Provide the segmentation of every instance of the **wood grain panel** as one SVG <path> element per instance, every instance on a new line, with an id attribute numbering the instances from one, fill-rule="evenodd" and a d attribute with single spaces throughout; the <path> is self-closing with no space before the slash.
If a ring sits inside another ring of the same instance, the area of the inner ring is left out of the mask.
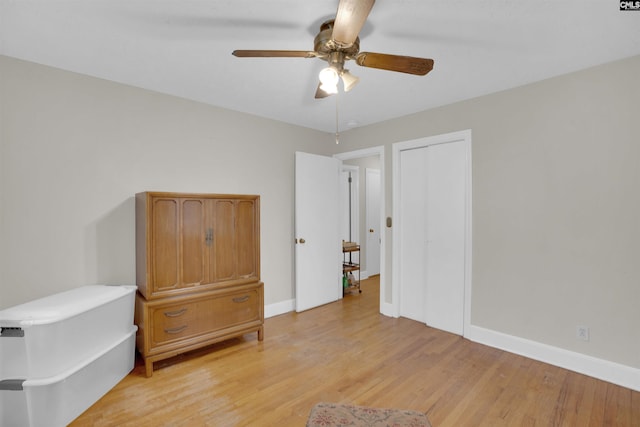
<path id="1" fill-rule="evenodd" d="M 226 280 L 231 280 L 236 278 L 236 249 L 235 208 L 235 202 L 232 200 L 213 200 L 213 231 L 214 235 L 213 248 L 215 255 L 212 260 L 213 264 L 213 272 L 214 276 L 211 282 L 218 282 Z"/>
<path id="2" fill-rule="evenodd" d="M 181 248 L 182 286 L 196 286 L 206 282 L 205 273 L 205 208 L 203 200 L 199 199 L 187 199 L 181 201 L 182 206 L 181 213 L 182 211 L 181 225 L 182 231 L 181 235 L 182 241 Z"/>
<path id="3" fill-rule="evenodd" d="M 155 199 L 153 202 L 151 233 L 151 247 L 153 282 L 152 288 L 153 292 L 167 290 L 176 288 L 180 285 L 179 272 L 179 257 L 178 253 L 179 243 L 179 201 L 176 199 Z"/>
<path id="4" fill-rule="evenodd" d="M 237 203 L 236 225 L 237 257 L 237 273 L 239 278 L 244 278 L 257 277 L 256 267 L 258 267 L 257 256 L 257 240 L 256 213 L 255 202 L 251 200 L 239 200 Z"/>

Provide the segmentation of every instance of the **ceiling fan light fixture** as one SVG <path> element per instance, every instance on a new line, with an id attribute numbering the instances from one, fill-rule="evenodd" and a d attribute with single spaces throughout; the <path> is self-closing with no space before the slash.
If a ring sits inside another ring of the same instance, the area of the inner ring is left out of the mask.
<path id="1" fill-rule="evenodd" d="M 332 94 L 337 93 L 337 86 L 339 79 L 338 73 L 335 69 L 331 67 L 327 67 L 320 71 L 319 75 L 319 79 L 321 84 L 320 88 L 327 93 Z"/>
<path id="2" fill-rule="evenodd" d="M 359 35 L 373 7 L 375 0 L 338 0 L 338 9 L 334 19 L 329 19 L 320 24 L 320 30 L 314 38 L 313 50 L 235 50 L 231 53 L 236 57 L 247 58 L 316 58 L 327 62 L 327 67 L 320 72 L 318 84 L 315 95 L 316 99 L 325 98 L 338 93 L 338 82 L 342 80 L 344 92 L 349 92 L 358 84 L 359 78 L 352 75 L 344 67 L 346 62 L 352 60 L 359 66 L 423 76 L 430 72 L 433 68 L 434 63 L 432 59 L 371 52 L 360 52 L 360 39 Z"/>
<path id="3" fill-rule="evenodd" d="M 359 82 L 359 77 L 352 75 L 349 71 L 345 69 L 342 73 L 341 76 L 345 92 L 348 92 L 356 86 Z"/>

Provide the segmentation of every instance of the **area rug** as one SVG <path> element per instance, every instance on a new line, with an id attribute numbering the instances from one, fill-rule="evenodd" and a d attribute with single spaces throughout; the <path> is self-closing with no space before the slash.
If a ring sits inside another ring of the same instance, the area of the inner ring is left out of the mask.
<path id="1" fill-rule="evenodd" d="M 328 403 L 318 403 L 311 410 L 306 426 L 309 427 L 347 427 L 431 427 L 427 417 L 424 413 L 408 410 L 375 408 L 342 404 Z"/>

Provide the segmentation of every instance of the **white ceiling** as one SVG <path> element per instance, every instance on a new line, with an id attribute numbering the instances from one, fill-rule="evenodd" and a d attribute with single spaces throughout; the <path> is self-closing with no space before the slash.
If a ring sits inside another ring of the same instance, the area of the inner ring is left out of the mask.
<path id="1" fill-rule="evenodd" d="M 313 40 L 321 23 L 335 15 L 337 0 L 0 0 L 0 54 L 43 64 L 319 130 L 334 132 L 336 124 L 336 97 L 314 100 L 318 73 L 325 63 L 318 59 L 290 58 L 235 58 L 230 53 L 235 49 L 313 50 Z M 365 68 L 350 61 L 346 66 L 362 80 L 353 91 L 338 96 L 340 130 L 370 124 L 517 86 L 626 57 L 640 54 L 640 11 L 619 11 L 619 0 L 377 0 L 361 34 L 360 50 L 432 58 L 435 62 L 434 70 L 425 77 Z"/>

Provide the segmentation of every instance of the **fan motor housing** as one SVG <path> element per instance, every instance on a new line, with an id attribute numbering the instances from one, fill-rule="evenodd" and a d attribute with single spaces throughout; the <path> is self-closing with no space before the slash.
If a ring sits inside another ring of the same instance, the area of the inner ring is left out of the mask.
<path id="1" fill-rule="evenodd" d="M 320 27 L 320 31 L 314 40 L 314 49 L 318 54 L 319 57 L 326 59 L 332 56 L 342 56 L 346 60 L 352 59 L 359 53 L 359 37 L 351 45 L 342 45 L 334 40 L 332 38 L 334 19 L 324 22 Z M 335 55 L 338 51 L 342 55 Z"/>

